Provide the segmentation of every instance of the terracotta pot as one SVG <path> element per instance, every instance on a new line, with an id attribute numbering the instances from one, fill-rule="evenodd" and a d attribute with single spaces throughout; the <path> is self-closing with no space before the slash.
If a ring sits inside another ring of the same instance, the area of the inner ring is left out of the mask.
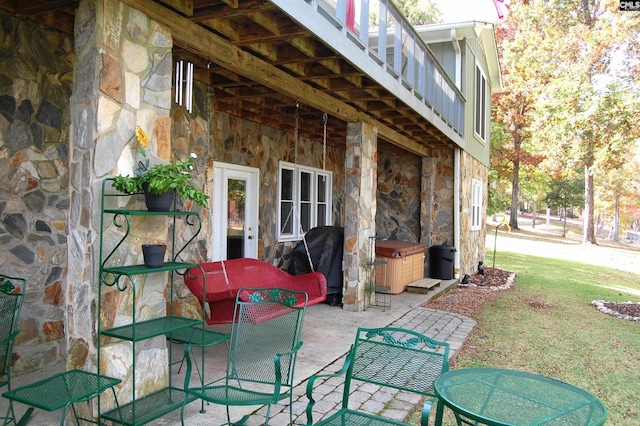
<path id="1" fill-rule="evenodd" d="M 144 265 L 149 268 L 158 268 L 163 266 L 164 262 L 164 258 L 167 246 L 163 244 L 143 244 L 142 247 L 144 261 Z"/>
<path id="2" fill-rule="evenodd" d="M 170 190 L 162 194 L 153 194 L 149 193 L 147 189 L 147 185 L 145 183 L 144 188 L 145 202 L 148 210 L 152 212 L 165 212 L 171 210 L 174 198 L 174 191 Z"/>

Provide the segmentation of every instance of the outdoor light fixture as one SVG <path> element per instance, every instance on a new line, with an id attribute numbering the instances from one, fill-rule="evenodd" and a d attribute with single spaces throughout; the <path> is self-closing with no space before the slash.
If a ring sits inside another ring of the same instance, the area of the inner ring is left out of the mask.
<path id="1" fill-rule="evenodd" d="M 193 88 L 193 82 L 194 64 L 188 61 L 180 60 L 176 62 L 175 79 L 175 102 L 182 107 L 184 105 L 189 113 L 192 113 Z"/>

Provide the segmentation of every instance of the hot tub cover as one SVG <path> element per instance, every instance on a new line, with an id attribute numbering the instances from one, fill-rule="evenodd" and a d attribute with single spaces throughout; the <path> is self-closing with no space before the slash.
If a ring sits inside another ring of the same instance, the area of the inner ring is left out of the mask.
<path id="1" fill-rule="evenodd" d="M 392 258 L 403 257 L 414 254 L 420 253 L 424 253 L 426 246 L 422 243 L 397 240 L 377 240 L 375 250 L 377 256 L 380 256 Z"/>

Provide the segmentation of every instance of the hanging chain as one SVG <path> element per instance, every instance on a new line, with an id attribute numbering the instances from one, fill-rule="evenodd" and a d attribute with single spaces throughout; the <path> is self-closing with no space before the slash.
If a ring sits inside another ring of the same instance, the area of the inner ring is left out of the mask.
<path id="1" fill-rule="evenodd" d="M 324 125 L 323 128 L 323 170 L 326 170 L 326 156 L 327 136 L 327 125 L 328 117 L 327 113 L 324 113 L 323 116 Z"/>
<path id="2" fill-rule="evenodd" d="M 298 140 L 299 118 L 299 111 L 300 103 L 297 99 L 296 102 L 295 119 L 294 140 L 294 163 L 297 164 L 298 162 L 297 156 L 298 154 Z"/>

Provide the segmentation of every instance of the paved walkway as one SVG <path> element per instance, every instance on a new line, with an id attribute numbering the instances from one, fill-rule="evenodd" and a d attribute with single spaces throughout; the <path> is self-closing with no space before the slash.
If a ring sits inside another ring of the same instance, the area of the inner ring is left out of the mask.
<path id="1" fill-rule="evenodd" d="M 414 330 L 432 337 L 437 340 L 449 342 L 451 346 L 451 357 L 456 355 L 477 323 L 473 320 L 463 316 L 435 310 L 419 307 L 412 310 L 390 325 Z M 421 403 L 421 397 L 417 395 L 398 391 L 390 393 L 386 388 L 382 392 L 380 387 L 372 384 L 362 384 L 352 388 L 352 395 L 350 401 L 354 403 L 354 408 L 402 421 L 415 409 L 417 404 Z M 342 386 L 342 381 L 336 378 L 316 382 L 313 393 L 318 397 L 314 410 L 314 422 L 336 411 L 341 406 Z M 306 381 L 294 388 L 294 424 L 299 425 L 306 424 L 306 416 L 305 409 L 307 404 Z M 272 408 L 272 419 L 269 423 L 275 426 L 288 424 L 289 416 L 288 406 L 280 405 Z M 325 374 L 338 372 L 343 365 L 345 356 L 343 356 L 323 369 L 320 373 Z M 250 426 L 264 424 L 264 417 L 256 417 L 246 424 Z M 261 409 L 257 414 L 264 414 L 265 409 Z"/>
<path id="2" fill-rule="evenodd" d="M 303 330 L 303 346 L 299 354 L 296 369 L 296 383 L 293 408 L 295 425 L 306 424 L 306 381 L 312 374 L 336 372 L 341 368 L 358 327 L 380 327 L 390 325 L 412 329 L 441 341 L 447 341 L 451 346 L 451 358 L 457 354 L 476 324 L 473 319 L 450 313 L 421 307 L 437 293 L 425 295 L 405 293 L 391 296 L 391 308 L 370 307 L 364 311 L 353 312 L 323 304 L 308 307 Z M 364 410 L 402 420 L 414 409 L 420 398 L 399 392 L 380 392 L 377 386 L 367 384 L 353 390 L 352 400 L 357 402 Z M 225 408 L 221 406 L 205 405 L 205 413 L 200 412 L 201 402 L 193 402 L 185 409 L 185 424 L 191 426 L 218 425 L 226 422 Z M 326 383 L 316 383 L 318 395 L 322 395 L 315 407 L 318 414 L 313 416 L 316 421 L 336 409 L 341 401 L 340 380 L 332 379 Z M 226 360 L 224 344 L 207 349 L 205 373 L 207 379 L 213 380 L 224 372 Z M 231 407 L 232 420 L 238 419 L 245 414 L 255 412 L 248 422 L 248 426 L 262 425 L 264 421 L 265 407 Z M 64 369 L 64 364 L 43 371 L 12 377 L 12 383 L 15 387 L 42 379 Z M 48 413 L 36 409 L 29 423 L 30 426 L 59 425 L 60 413 Z M 272 406 L 270 425 L 281 426 L 288 424 L 288 405 Z M 180 409 L 150 423 L 154 425 L 169 426 L 180 425 Z M 184 379 L 184 369 L 179 373 L 175 367 L 172 373 L 174 385 L 181 386 Z M 180 361 L 182 347 L 178 344 L 174 351 L 174 360 Z M 4 413 L 6 406 L 4 399 L 0 398 L 0 412 Z M 19 415 L 24 412 L 25 407 L 15 404 Z M 223 332 L 227 326 L 207 327 Z"/>

